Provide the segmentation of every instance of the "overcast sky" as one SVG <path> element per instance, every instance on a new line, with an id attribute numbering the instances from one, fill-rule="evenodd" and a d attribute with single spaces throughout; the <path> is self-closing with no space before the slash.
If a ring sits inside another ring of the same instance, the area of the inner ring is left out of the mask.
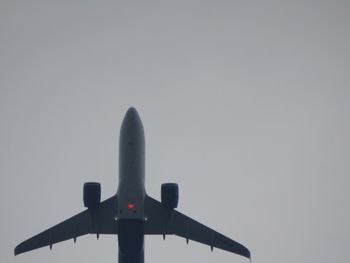
<path id="1" fill-rule="evenodd" d="M 42 262 L 117 262 L 117 236 L 101 236 L 98 242 L 95 236 L 80 237 L 75 245 L 70 240 L 53 246 L 53 250 L 42 248 L 13 258 L 13 249 L 18 243 L 83 210 L 82 188 L 85 181 L 99 181 L 102 185 L 102 198 L 108 198 L 116 192 L 118 164 L 118 140 L 121 121 L 129 105 L 137 108 L 144 124 L 146 136 L 146 185 L 148 194 L 159 199 L 161 182 L 178 182 L 180 187 L 179 210 L 245 245 L 251 250 L 253 262 L 265 263 L 326 262 L 348 263 L 350 259 L 350 175 L 350 3 L 345 1 L 152 1 L 13 1 L 1 0 L 0 5 L 0 207 L 1 215 L 0 238 L 0 261 L 21 263 Z M 146 237 L 145 262 L 248 262 L 245 258 L 214 249 L 212 254 L 207 246 L 170 236 L 165 242 L 159 237 Z"/>

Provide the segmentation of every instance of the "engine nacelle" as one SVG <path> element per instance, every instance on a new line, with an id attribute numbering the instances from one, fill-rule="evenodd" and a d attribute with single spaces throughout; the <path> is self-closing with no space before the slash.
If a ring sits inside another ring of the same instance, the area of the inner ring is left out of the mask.
<path id="1" fill-rule="evenodd" d="M 171 210 L 175 208 L 177 208 L 179 199 L 179 191 L 178 184 L 174 183 L 165 183 L 161 185 L 161 201 L 162 203 L 167 209 Z"/>
<path id="2" fill-rule="evenodd" d="M 88 208 L 89 209 L 95 209 L 99 206 L 101 198 L 101 187 L 100 183 L 94 182 L 86 182 L 85 184 L 84 182 L 83 194 L 84 206 Z"/>

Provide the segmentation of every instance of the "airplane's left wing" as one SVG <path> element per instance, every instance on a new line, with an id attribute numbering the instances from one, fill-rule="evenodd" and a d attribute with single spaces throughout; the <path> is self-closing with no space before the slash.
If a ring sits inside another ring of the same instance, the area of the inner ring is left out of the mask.
<path id="1" fill-rule="evenodd" d="M 145 212 L 148 220 L 145 223 L 145 234 L 157 234 L 165 236 L 167 234 L 174 234 L 183 237 L 188 243 L 188 240 L 193 240 L 208 245 L 212 249 L 215 247 L 224 250 L 246 257 L 250 259 L 250 251 L 243 245 L 227 237 L 181 213 L 175 210 L 170 211 L 165 208 L 162 203 L 146 195 L 145 204 Z"/>
<path id="2" fill-rule="evenodd" d="M 50 250 L 53 244 L 70 239 L 76 240 L 77 237 L 90 233 L 99 235 L 100 234 L 117 234 L 117 225 L 114 219 L 114 212 L 116 208 L 116 195 L 100 203 L 99 207 L 95 211 L 86 210 L 32 237 L 16 246 L 14 251 L 15 255 L 46 246 L 50 246 Z"/>

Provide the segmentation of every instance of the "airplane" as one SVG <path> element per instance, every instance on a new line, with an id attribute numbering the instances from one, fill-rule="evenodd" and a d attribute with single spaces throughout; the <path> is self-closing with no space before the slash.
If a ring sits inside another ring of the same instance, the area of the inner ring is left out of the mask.
<path id="1" fill-rule="evenodd" d="M 101 185 L 96 182 L 85 182 L 83 189 L 83 200 L 86 210 L 26 240 L 15 247 L 14 254 L 16 255 L 42 247 L 48 246 L 52 249 L 53 244 L 70 239 L 76 242 L 77 238 L 86 234 L 95 234 L 98 240 L 100 234 L 113 234 L 118 236 L 118 263 L 144 263 L 144 235 L 162 235 L 164 240 L 167 235 L 175 235 L 185 238 L 187 243 L 191 240 L 208 245 L 212 251 L 214 247 L 234 253 L 250 259 L 250 251 L 243 245 L 221 234 L 177 211 L 179 195 L 178 185 L 174 183 L 165 183 L 161 185 L 161 202 L 147 195 L 145 188 L 145 139 L 143 125 L 136 109 L 131 106 L 126 113 L 121 126 L 119 146 L 119 184 L 115 195 L 101 202 Z"/>

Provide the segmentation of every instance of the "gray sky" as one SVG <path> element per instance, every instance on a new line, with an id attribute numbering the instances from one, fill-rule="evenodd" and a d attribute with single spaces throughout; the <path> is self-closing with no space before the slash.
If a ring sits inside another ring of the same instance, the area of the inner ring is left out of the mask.
<path id="1" fill-rule="evenodd" d="M 159 199 L 161 182 L 178 182 L 180 186 L 179 210 L 244 244 L 252 251 L 253 261 L 261 263 L 280 262 L 349 262 L 350 236 L 350 161 L 350 87 L 350 5 L 348 1 L 231 1 L 144 1 L 140 3 L 128 1 L 1 1 L 0 6 L 0 200 L 2 216 L 0 230 L 0 261 L 21 263 L 36 262 L 117 262 L 117 237 L 103 235 L 98 242 L 94 236 L 82 236 L 75 245 L 70 241 L 57 244 L 51 253 L 47 247 L 13 258 L 13 249 L 18 243 L 82 210 L 82 184 L 87 181 L 101 181 L 102 197 L 106 198 L 115 193 L 117 185 L 117 149 L 120 124 L 128 106 L 135 106 L 141 115 L 146 131 L 146 176 L 148 193 Z M 248 262 L 244 258 L 217 250 L 211 253 L 209 247 L 192 242 L 187 246 L 185 240 L 171 236 L 164 242 L 161 237 L 147 237 L 146 242 L 146 262 Z"/>

